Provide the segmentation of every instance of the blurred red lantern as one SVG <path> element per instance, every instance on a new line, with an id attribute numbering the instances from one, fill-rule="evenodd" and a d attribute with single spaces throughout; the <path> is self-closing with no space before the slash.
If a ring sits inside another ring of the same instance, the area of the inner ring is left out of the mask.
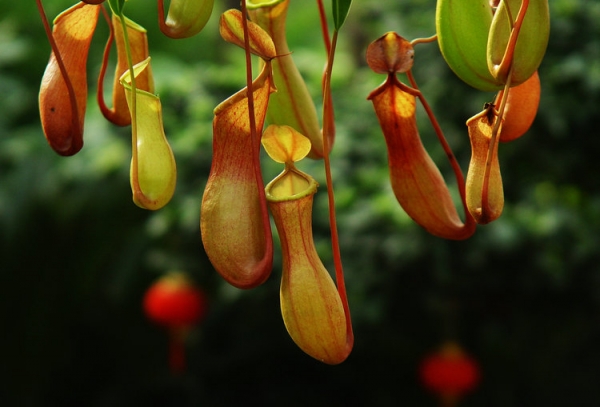
<path id="1" fill-rule="evenodd" d="M 480 380 L 480 371 L 476 360 L 471 357 L 464 352 L 459 345 L 453 342 L 447 342 L 436 352 L 425 357 L 422 361 L 419 369 L 420 379 L 424 386 L 439 396 L 443 406 L 448 407 L 457 405 L 462 396 L 471 391 L 477 386 Z"/>
<path id="2" fill-rule="evenodd" d="M 191 328 L 205 317 L 207 310 L 207 300 L 205 294 L 191 282 L 189 278 L 182 272 L 171 272 L 156 281 L 146 292 L 143 301 L 143 306 L 146 316 L 155 323 L 168 329 L 170 337 L 169 365 L 173 373 L 182 373 L 185 369 L 185 342 Z"/>

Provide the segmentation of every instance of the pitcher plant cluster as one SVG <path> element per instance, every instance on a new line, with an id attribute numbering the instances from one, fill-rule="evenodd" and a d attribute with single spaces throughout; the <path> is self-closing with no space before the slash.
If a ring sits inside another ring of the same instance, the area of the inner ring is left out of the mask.
<path id="1" fill-rule="evenodd" d="M 244 0 L 238 9 L 227 10 L 219 18 L 219 30 L 224 41 L 239 46 L 246 69 L 246 86 L 214 108 L 212 165 L 200 209 L 200 229 L 204 248 L 214 268 L 229 284 L 242 289 L 255 288 L 267 280 L 272 272 L 274 247 L 271 220 L 277 229 L 282 253 L 280 304 L 283 321 L 292 339 L 305 353 L 328 364 L 339 364 L 350 355 L 354 340 L 338 238 L 330 158 L 335 136 L 334 112 L 330 84 L 338 36 L 350 10 L 351 0 L 332 0 L 329 13 L 321 0 L 316 1 L 325 48 L 321 118 L 285 39 L 289 0 Z M 549 34 L 548 0 L 437 0 L 435 16 L 436 34 L 410 41 L 391 31 L 369 44 L 365 60 L 374 72 L 386 75 L 385 81 L 369 95 L 386 141 L 391 186 L 400 205 L 411 218 L 433 235 L 448 239 L 466 239 L 474 233 L 477 225 L 488 223 L 500 217 L 504 203 L 498 144 L 514 140 L 526 133 L 539 109 L 540 83 L 537 71 L 545 53 Z M 47 142 L 59 155 L 70 156 L 82 149 L 88 86 L 86 61 L 91 40 L 101 14 L 110 31 L 97 84 L 97 102 L 105 118 L 118 126 L 131 126 L 132 144 L 130 175 L 133 202 L 144 209 L 157 210 L 167 204 L 176 190 L 176 162 L 163 129 L 160 98 L 155 94 L 146 30 L 124 15 L 132 0 L 88 0 L 76 4 L 59 15 L 50 27 L 41 0 L 36 0 L 53 51 L 42 80 L 39 99 L 41 122 Z M 480 90 L 497 92 L 481 112 L 466 121 L 472 152 L 466 178 L 412 73 L 416 45 L 437 43 L 446 62 L 462 81 Z M 312 207 L 318 184 L 312 176 L 299 170 L 295 163 L 306 158 L 323 161 L 328 199 L 334 272 L 330 274 L 319 257 L 312 236 Z M 162 0 L 157 1 L 159 29 L 173 39 L 191 37 L 201 31 L 212 14 L 213 0 L 171 0 L 166 17 Z M 422 105 L 451 164 L 457 183 L 464 214 L 461 218 L 443 176 L 421 142 L 416 117 L 417 98 Z M 117 59 L 110 108 L 104 98 L 104 79 L 113 42 L 116 46 Z M 270 182 L 263 179 L 261 168 L 261 145 L 271 159 L 283 166 L 282 172 Z M 260 60 L 258 72 L 253 72 L 253 59 Z"/>

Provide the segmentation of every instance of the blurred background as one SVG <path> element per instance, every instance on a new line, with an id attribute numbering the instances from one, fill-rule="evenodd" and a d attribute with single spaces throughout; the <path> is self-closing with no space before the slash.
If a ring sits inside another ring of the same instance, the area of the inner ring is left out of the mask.
<path id="1" fill-rule="evenodd" d="M 543 99 L 532 129 L 522 138 L 499 147 L 506 202 L 502 217 L 463 242 L 450 242 L 429 235 L 402 212 L 389 186 L 385 142 L 367 94 L 385 79 L 368 69 L 363 58 L 367 44 L 389 30 L 410 39 L 434 35 L 435 0 L 357 0 L 342 31 L 333 78 L 337 133 L 332 159 L 342 253 L 356 340 L 352 354 L 341 366 L 325 366 L 302 353 L 287 335 L 279 310 L 280 256 L 277 247 L 273 275 L 263 286 L 246 292 L 230 287 L 217 275 L 204 254 L 199 231 L 199 207 L 210 167 L 212 109 L 245 85 L 244 51 L 219 39 L 217 24 L 220 12 L 239 3 L 218 1 L 209 25 L 193 39 L 169 40 L 159 32 L 154 2 L 129 1 L 127 15 L 148 29 L 153 68 L 163 107 L 165 128 L 178 163 L 178 186 L 171 204 L 155 213 L 134 206 L 129 185 L 130 128 L 117 128 L 104 121 L 95 102 L 95 82 L 107 33 L 101 18 L 90 53 L 88 69 L 90 88 L 83 151 L 70 158 L 58 157 L 46 143 L 40 125 L 36 96 L 50 51 L 34 2 L 0 2 L 0 364 L 2 371 L 0 404 L 4 406 L 303 406 L 308 405 L 439 406 L 438 400 L 421 385 L 417 372 L 420 361 L 445 341 L 454 340 L 480 364 L 482 380 L 473 392 L 463 399 L 460 406 L 595 406 L 600 402 L 600 203 L 598 115 L 600 100 L 600 3 L 586 0 L 551 0 L 552 25 L 549 47 L 540 71 Z M 185 271 L 205 292 L 209 302 L 208 316 L 187 337 L 187 372 L 175 376 L 168 371 L 168 334 L 144 315 L 141 302 L 147 287 L 170 270 Z M 465 122 L 495 96 L 477 91 L 460 82 L 446 66 L 435 43 L 417 46 L 414 72 L 465 172 L 471 156 Z M 288 22 L 290 49 L 319 106 L 320 77 L 325 59 L 316 6 L 292 0 Z M 322 163 L 306 163 L 301 166 L 322 184 L 314 209 L 314 239 L 324 263 L 332 269 Z M 422 110 L 418 119 L 424 143 L 444 173 L 450 169 Z M 65 0 L 45 1 L 50 20 L 74 2 Z M 266 182 L 281 170 L 265 161 Z"/>

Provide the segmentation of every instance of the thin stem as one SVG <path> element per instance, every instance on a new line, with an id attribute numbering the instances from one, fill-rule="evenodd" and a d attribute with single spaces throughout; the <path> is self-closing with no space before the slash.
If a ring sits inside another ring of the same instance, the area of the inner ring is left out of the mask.
<path id="1" fill-rule="evenodd" d="M 529 4 L 529 0 L 523 0 L 517 16 L 516 20 L 513 24 L 509 6 L 507 4 L 507 8 L 510 16 L 509 20 L 513 25 L 507 46 L 506 50 L 501 62 L 496 68 L 496 70 L 499 76 L 503 77 L 502 73 L 512 70 L 513 61 L 516 45 L 519 35 Z"/>
<path id="2" fill-rule="evenodd" d="M 325 9 L 322 0 L 317 0 L 317 4 L 319 9 L 320 22 L 324 43 L 326 48 L 326 52 L 328 56 L 331 52 L 331 43 Z"/>
<path id="3" fill-rule="evenodd" d="M 243 17 L 242 22 L 244 34 L 244 45 L 245 51 L 246 73 L 247 95 L 249 118 L 250 133 L 253 146 L 259 146 L 259 136 L 257 133 L 253 91 L 253 81 L 252 64 L 250 48 L 250 44 L 247 15 L 247 6 L 245 0 L 241 0 L 241 9 Z M 253 154 L 253 161 L 256 184 L 261 186 L 263 182 L 259 158 L 258 154 Z M 263 208 L 267 206 L 266 198 L 265 194 L 259 194 L 260 204 Z"/>
<path id="4" fill-rule="evenodd" d="M 271 226 L 268 212 L 268 208 L 261 169 L 259 152 L 260 146 L 260 139 L 262 135 L 258 133 L 254 100 L 252 64 L 248 24 L 246 0 L 241 0 L 242 23 L 244 38 L 244 44 L 246 68 L 246 88 L 248 111 L 248 123 L 250 127 L 250 135 L 252 146 L 255 149 L 252 155 L 252 162 L 257 190 L 259 203 L 261 210 L 261 221 L 263 225 L 265 237 L 265 245 L 262 259 L 260 260 L 261 268 L 270 263 L 272 259 L 272 249 Z M 272 86 L 272 80 L 271 61 L 265 61 L 266 65 L 264 69 L 269 70 L 268 86 Z"/>
<path id="5" fill-rule="evenodd" d="M 323 119 L 323 127 L 328 124 L 327 133 L 328 141 L 330 144 L 330 150 L 335 136 L 335 116 L 333 104 L 331 97 L 331 88 L 326 86 L 325 80 L 327 75 L 327 66 L 326 64 L 322 79 L 322 94 L 329 93 L 329 104 L 323 106 L 323 117 L 328 116 L 327 122 Z M 331 53 L 331 42 L 329 34 L 329 30 L 327 21 L 327 17 L 322 0 L 317 0 L 317 4 L 319 9 L 320 23 L 322 31 L 323 39 L 325 46 L 327 61 L 329 61 L 329 57 Z M 322 100 L 326 100 L 324 96 Z"/>
<path id="6" fill-rule="evenodd" d="M 256 123 L 253 93 L 253 86 L 252 82 L 253 78 L 252 69 L 252 65 L 250 49 L 250 42 L 248 32 L 247 9 L 245 0 L 241 0 L 242 21 L 244 36 L 245 59 L 246 65 L 246 76 L 248 100 L 249 120 L 251 137 L 254 145 L 256 145 L 257 138 L 258 136 L 256 132 Z"/>
<path id="7" fill-rule="evenodd" d="M 104 6 L 102 6 L 102 11 L 106 21 L 109 27 L 109 37 L 107 41 L 103 55 L 102 62 L 98 78 L 97 85 L 97 99 L 99 106 L 105 117 L 112 117 L 113 113 L 106 105 L 104 97 L 104 81 L 107 68 L 108 64 L 109 56 L 111 47 L 114 40 L 114 28 L 112 24 L 111 19 L 106 10 Z"/>
<path id="8" fill-rule="evenodd" d="M 414 47 L 415 45 L 429 43 L 433 42 L 437 40 L 437 34 L 432 35 L 432 36 L 424 38 L 417 38 L 410 41 L 410 44 Z"/>
<path id="9" fill-rule="evenodd" d="M 53 33 L 48 20 L 41 0 L 36 0 L 36 2 L 41 19 L 53 53 L 58 66 L 67 88 L 67 90 L 71 104 L 73 126 L 79 131 L 81 125 L 79 117 L 79 110 L 74 88 L 63 60 L 61 54 L 60 50 L 53 36 Z"/>
<path id="10" fill-rule="evenodd" d="M 329 131 L 330 127 L 329 120 L 332 120 L 331 116 L 326 113 L 328 107 L 332 103 L 330 90 L 333 65 L 338 36 L 338 32 L 336 29 L 333 34 L 330 51 L 328 56 L 327 67 L 324 80 L 323 101 L 324 107 L 322 136 L 323 140 L 324 164 L 328 196 L 329 218 L 332 244 L 332 248 L 336 277 L 337 288 L 343 305 L 346 318 L 347 340 L 347 346 L 352 347 L 354 340 L 350 312 L 345 284 L 339 241 L 335 208 L 335 203 L 330 161 Z"/>
<path id="11" fill-rule="evenodd" d="M 164 29 L 167 28 L 168 30 L 168 28 L 165 23 L 164 2 L 164 0 L 158 0 L 157 7 L 158 5 L 158 21 L 160 29 L 164 32 Z"/>
<path id="12" fill-rule="evenodd" d="M 165 18 L 164 4 L 164 0 L 158 0 L 158 21 L 159 27 L 162 33 L 166 35 L 166 36 L 173 37 L 174 33 L 174 32 L 173 28 L 166 23 Z"/>
<path id="13" fill-rule="evenodd" d="M 140 194 L 145 197 L 139 185 L 138 174 L 138 158 L 137 143 L 138 139 L 137 128 L 137 91 L 135 74 L 133 64 L 133 60 L 130 45 L 127 26 L 122 9 L 118 15 L 123 31 L 126 54 L 130 78 L 131 94 L 131 115 L 132 137 L 132 165 L 133 169 L 132 174 L 132 187 L 136 196 Z"/>
<path id="14" fill-rule="evenodd" d="M 418 86 L 415 80 L 411 70 L 405 72 L 410 82 L 412 87 L 418 91 L 418 97 L 427 114 L 442 147 L 450 163 L 455 176 L 465 215 L 465 231 L 468 231 L 475 227 L 475 221 L 468 209 L 466 202 L 466 189 L 464 176 L 459 164 L 450 146 L 447 141 L 439 124 L 430 106 L 422 93 L 418 90 Z"/>
<path id="15" fill-rule="evenodd" d="M 500 107 L 497 112 L 496 119 L 494 122 L 490 142 L 487 153 L 482 189 L 482 208 L 484 212 L 489 212 L 489 196 L 488 192 L 490 175 L 494 153 L 494 151 L 497 147 L 499 142 L 499 133 L 506 104 L 510 90 L 511 80 L 513 68 L 510 68 L 508 78 L 502 93 L 502 98 L 500 103 Z"/>

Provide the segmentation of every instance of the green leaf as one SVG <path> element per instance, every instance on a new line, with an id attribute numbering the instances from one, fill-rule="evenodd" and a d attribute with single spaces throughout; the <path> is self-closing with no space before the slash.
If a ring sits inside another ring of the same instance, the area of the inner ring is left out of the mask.
<path id="1" fill-rule="evenodd" d="M 347 17 L 352 1 L 353 0 L 332 0 L 332 11 L 334 22 L 335 30 L 338 32 Z"/>

